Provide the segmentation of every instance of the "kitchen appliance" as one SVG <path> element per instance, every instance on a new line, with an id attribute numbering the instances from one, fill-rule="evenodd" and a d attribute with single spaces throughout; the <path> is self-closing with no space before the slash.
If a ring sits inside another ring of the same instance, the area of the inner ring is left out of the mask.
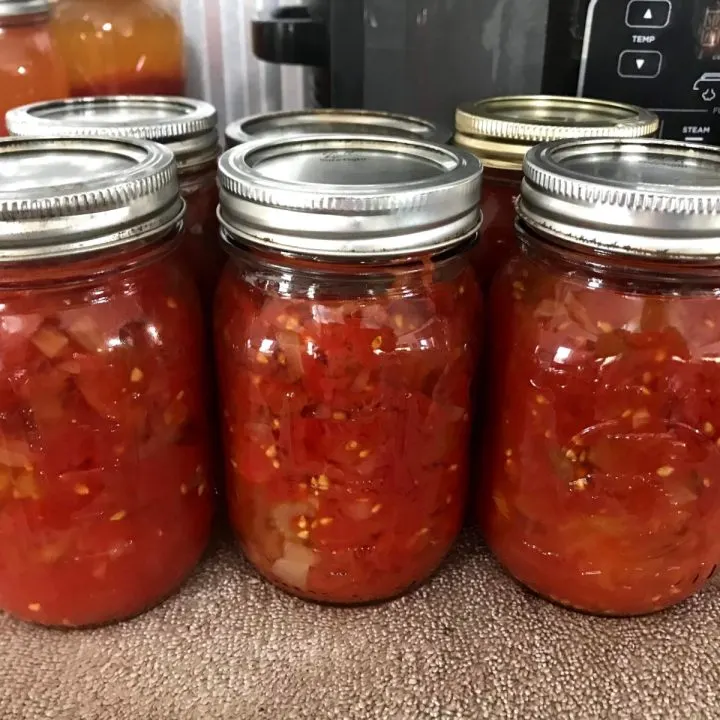
<path id="1" fill-rule="evenodd" d="M 253 23 L 253 46 L 256 56 L 270 62 L 310 66 L 314 77 L 314 105 L 367 108 L 419 115 L 440 123 L 451 123 L 455 107 L 461 102 L 496 95 L 530 93 L 580 95 L 641 105 L 661 115 L 663 137 L 720 144 L 720 0 L 482 0 L 306 0 L 306 5 L 281 9 Z"/>

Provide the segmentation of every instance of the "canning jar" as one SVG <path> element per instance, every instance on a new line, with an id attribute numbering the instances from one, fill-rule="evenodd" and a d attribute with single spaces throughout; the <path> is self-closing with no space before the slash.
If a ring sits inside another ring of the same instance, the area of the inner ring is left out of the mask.
<path id="1" fill-rule="evenodd" d="M 225 153 L 220 159 L 221 225 L 230 256 L 217 293 L 215 321 L 227 461 L 228 495 L 232 525 L 248 558 L 266 578 L 293 594 L 312 600 L 343 604 L 377 601 L 397 595 L 425 580 L 440 564 L 460 529 L 466 492 L 471 390 L 479 343 L 481 295 L 468 257 L 480 218 L 476 200 L 481 169 L 473 155 L 422 142 L 376 136 L 328 135 L 251 142 Z"/>
<path id="2" fill-rule="evenodd" d="M 164 144 L 174 153 L 179 175 L 180 189 L 187 206 L 180 250 L 197 278 L 205 305 L 209 310 L 225 256 L 219 243 L 216 213 L 218 198 L 216 179 L 218 150 L 217 115 L 214 107 L 202 101 L 180 97 L 138 96 L 99 97 L 41 102 L 13 109 L 5 116 L 9 132 L 14 135 L 37 137 L 51 135 L 77 136 L 82 135 L 143 138 Z"/>
<path id="3" fill-rule="evenodd" d="M 56 0 L 53 5 L 53 30 L 68 70 L 71 95 L 75 97 L 122 94 L 183 95 L 185 91 L 184 42 L 181 24 L 172 7 L 164 0 Z"/>
<path id="4" fill-rule="evenodd" d="M 105 623 L 138 614 L 171 594 L 196 565 L 209 538 L 212 507 L 201 316 L 195 286 L 177 257 L 177 229 L 183 213 L 171 151 L 147 141 L 88 139 L 12 139 L 0 141 L 0 544 L 0 609 L 18 618 L 46 625 L 83 626 Z"/>
<path id="5" fill-rule="evenodd" d="M 720 559 L 720 327 L 720 150 L 667 141 L 585 140 L 546 144 L 529 151 L 518 208 L 521 251 L 497 276 L 491 300 L 491 427 L 479 511 L 489 547 L 511 574 L 540 595 L 572 608 L 598 614 L 633 615 L 664 609 L 695 593 L 713 574 Z"/>
<path id="6" fill-rule="evenodd" d="M 395 136 L 440 143 L 449 142 L 452 134 L 449 129 L 438 126 L 421 118 L 399 114 L 367 110 L 339 109 L 302 109 L 304 110 L 283 111 L 250 116 L 231 122 L 226 128 L 225 135 L 226 147 L 230 148 L 251 140 L 277 138 L 290 134 L 354 133 Z"/>
<path id="7" fill-rule="evenodd" d="M 455 144 L 471 151 L 480 158 L 485 169 L 481 203 L 483 218 L 482 239 L 476 249 L 473 259 L 484 285 L 488 285 L 497 270 L 516 251 L 514 198 L 518 195 L 522 174 L 523 157 L 529 148 L 540 142 L 566 138 L 602 137 L 615 138 L 634 138 L 654 135 L 660 126 L 657 116 L 647 110 L 619 103 L 582 98 L 537 95 L 497 97 L 460 105 L 456 112 Z"/>
<path id="8" fill-rule="evenodd" d="M 6 111 L 15 106 L 35 101 L 65 97 L 68 92 L 68 81 L 58 49 L 51 36 L 49 29 L 49 0 L 0 0 L 0 135 L 7 135 L 4 117 Z"/>

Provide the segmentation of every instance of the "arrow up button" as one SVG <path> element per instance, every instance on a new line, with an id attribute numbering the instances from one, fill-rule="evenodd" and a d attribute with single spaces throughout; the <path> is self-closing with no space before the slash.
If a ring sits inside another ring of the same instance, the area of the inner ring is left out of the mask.
<path id="1" fill-rule="evenodd" d="M 662 70 L 663 58 L 661 53 L 657 51 L 643 50 L 625 50 L 620 55 L 618 61 L 618 75 L 623 78 L 646 79 L 656 78 Z"/>
<path id="2" fill-rule="evenodd" d="M 628 4 L 626 12 L 626 25 L 631 28 L 648 29 L 661 29 L 666 27 L 670 22 L 672 11 L 672 4 L 671 0 L 631 0 Z"/>

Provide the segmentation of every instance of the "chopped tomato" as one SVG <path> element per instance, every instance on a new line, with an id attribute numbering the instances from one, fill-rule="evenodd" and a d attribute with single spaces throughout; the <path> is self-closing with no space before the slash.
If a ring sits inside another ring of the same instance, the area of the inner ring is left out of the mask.
<path id="1" fill-rule="evenodd" d="M 479 348 L 481 299 L 475 275 L 463 254 L 418 269 L 399 271 L 391 286 L 377 292 L 369 280 L 363 293 L 351 298 L 333 297 L 332 273 L 311 294 L 289 296 L 255 282 L 260 275 L 248 259 L 229 263 L 221 282 L 216 304 L 216 336 L 224 409 L 231 520 L 249 558 L 267 578 L 296 595 L 313 600 L 341 603 L 377 601 L 397 595 L 427 578 L 442 560 L 460 528 L 465 498 L 472 389 Z"/>
<path id="2" fill-rule="evenodd" d="M 697 591 L 713 573 L 720 560 L 720 350 L 715 323 L 720 327 L 720 302 L 714 293 L 689 287 L 678 293 L 636 278 L 632 286 L 606 279 L 598 283 L 579 265 L 570 272 L 552 264 L 551 255 L 536 260 L 535 254 L 551 252 L 536 245 L 532 253 L 521 253 L 498 275 L 492 294 L 492 379 L 488 455 L 478 510 L 490 547 L 511 574 L 540 594 L 571 607 L 599 614 L 630 615 L 648 613 L 673 605 Z"/>
<path id="3" fill-rule="evenodd" d="M 139 613 L 171 593 L 199 559 L 210 533 L 212 499 L 200 313 L 191 280 L 178 271 L 178 261 L 164 252 L 158 257 L 83 281 L 59 282 L 30 290 L 7 283 L 0 293 L 0 522 L 0 608 L 22 619 L 49 625 L 83 626 L 109 622 Z"/>

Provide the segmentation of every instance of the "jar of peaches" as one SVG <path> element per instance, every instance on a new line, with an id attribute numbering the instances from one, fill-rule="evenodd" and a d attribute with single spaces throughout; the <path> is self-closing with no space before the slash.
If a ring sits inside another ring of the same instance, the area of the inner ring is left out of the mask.
<path id="1" fill-rule="evenodd" d="M 49 0 L 0 0 L 0 135 L 7 135 L 4 119 L 5 112 L 13 107 L 31 102 L 65 97 L 68 93 L 68 80 L 59 50 L 51 35 L 49 24 Z"/>
<path id="2" fill-rule="evenodd" d="M 123 619 L 144 611 L 175 591 L 201 557 L 209 538 L 212 506 L 203 329 L 197 290 L 177 254 L 179 226 L 184 210 L 171 151 L 146 141 L 90 139 L 13 139 L 0 142 L 0 545 L 0 609 L 20 619 L 53 626 L 88 626 Z"/>
<path id="3" fill-rule="evenodd" d="M 601 140 L 560 141 L 536 147 L 528 153 L 518 209 L 519 253 L 499 272 L 492 290 L 492 316 L 488 450 L 480 487 L 479 515 L 490 549 L 513 576 L 540 595 L 571 608 L 603 615 L 638 615 L 668 608 L 700 590 L 720 564 L 720 293 L 720 149 L 666 141 Z"/>
<path id="4" fill-rule="evenodd" d="M 541 142 L 567 138 L 634 138 L 655 135 L 660 125 L 655 114 L 641 108 L 618 103 L 584 98 L 536 95 L 497 97 L 460 105 L 456 111 L 454 143 L 471 151 L 480 158 L 485 169 L 481 204 L 483 216 L 482 240 L 474 255 L 474 262 L 484 284 L 489 284 L 496 271 L 516 250 L 513 200 L 518 195 L 522 176 L 522 164 L 525 153 L 533 146 Z"/>
<path id="5" fill-rule="evenodd" d="M 175 7 L 166 0 L 55 0 L 53 4 L 53 18 L 52 29 L 67 67 L 71 97 L 123 94 L 183 95 L 185 91 L 185 71 L 183 30 Z"/>
<path id="6" fill-rule="evenodd" d="M 136 95 L 80 98 L 37 103 L 13 109 L 6 116 L 8 130 L 12 135 L 35 137 L 52 135 L 77 136 L 82 135 L 141 138 L 161 143 L 173 152 L 178 170 L 181 193 L 187 203 L 181 246 L 181 252 L 198 281 L 204 303 L 209 310 L 225 256 L 218 241 L 218 228 L 216 214 L 218 195 L 216 182 L 218 149 L 217 114 L 213 106 L 202 101 L 187 98 Z"/>
<path id="7" fill-rule="evenodd" d="M 219 286 L 215 322 L 227 464 L 227 491 L 232 525 L 248 558 L 266 578 L 293 594 L 312 600 L 343 604 L 379 601 L 401 594 L 427 579 L 438 568 L 460 529 L 466 494 L 474 375 L 479 349 L 482 311 L 480 290 L 468 256 L 476 240 L 481 167 L 471 154 L 438 145 L 398 138 L 339 134 L 252 141 L 226 152 L 220 160 L 222 234 L 230 257 Z"/>

